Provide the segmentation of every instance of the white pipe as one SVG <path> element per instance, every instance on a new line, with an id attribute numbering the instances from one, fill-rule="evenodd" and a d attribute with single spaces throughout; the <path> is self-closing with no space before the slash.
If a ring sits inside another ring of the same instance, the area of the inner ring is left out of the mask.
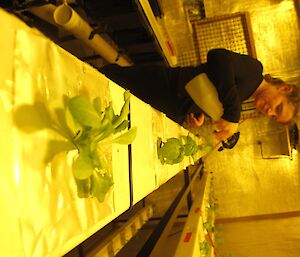
<path id="1" fill-rule="evenodd" d="M 89 38 L 93 30 L 88 23 L 84 20 L 68 5 L 62 4 L 55 9 L 53 16 L 56 23 L 61 26 L 65 29 L 73 34 L 74 36 L 83 41 L 91 47 L 105 59 L 110 63 L 115 63 L 121 66 L 129 66 L 131 65 L 125 57 L 119 54 L 117 50 L 115 49 L 109 44 L 98 34 L 95 34 L 90 40 Z"/>
<path id="2" fill-rule="evenodd" d="M 33 7 L 28 10 L 36 16 L 56 26 L 57 26 L 56 22 L 54 21 L 53 14 L 56 8 L 56 6 L 52 4 L 48 4 L 41 6 L 37 7 Z"/>

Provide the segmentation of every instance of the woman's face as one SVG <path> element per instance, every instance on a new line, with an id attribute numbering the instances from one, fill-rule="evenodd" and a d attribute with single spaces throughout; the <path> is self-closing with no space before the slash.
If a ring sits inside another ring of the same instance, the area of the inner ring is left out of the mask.
<path id="1" fill-rule="evenodd" d="M 292 119 L 295 109 L 294 105 L 292 104 L 287 95 L 287 91 L 284 88 L 284 86 L 270 86 L 259 93 L 255 98 L 255 105 L 256 109 L 265 115 L 269 117 L 275 118 L 277 122 L 284 123 L 289 121 Z"/>

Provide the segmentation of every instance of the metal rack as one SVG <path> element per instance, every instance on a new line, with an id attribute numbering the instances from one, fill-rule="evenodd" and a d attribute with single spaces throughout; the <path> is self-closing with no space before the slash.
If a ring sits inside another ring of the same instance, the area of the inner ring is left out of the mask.
<path id="1" fill-rule="evenodd" d="M 206 56 L 209 50 L 216 48 L 224 48 L 243 54 L 249 55 L 255 58 L 256 54 L 252 33 L 251 23 L 249 13 L 243 12 L 245 13 L 237 13 L 213 17 L 214 18 L 196 19 L 190 20 L 193 36 L 194 37 L 195 51 L 185 52 L 178 57 L 178 62 L 180 66 L 184 66 L 197 65 L 206 62 Z"/>

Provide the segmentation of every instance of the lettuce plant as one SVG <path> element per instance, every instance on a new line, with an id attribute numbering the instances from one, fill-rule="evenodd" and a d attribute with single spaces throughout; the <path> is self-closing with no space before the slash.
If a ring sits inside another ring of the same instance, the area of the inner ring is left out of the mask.
<path id="1" fill-rule="evenodd" d="M 170 138 L 165 142 L 160 141 L 158 145 L 157 154 L 158 152 L 158 157 L 160 160 L 162 164 L 174 164 L 179 163 L 183 160 L 184 156 L 192 156 L 194 159 L 198 151 L 202 149 L 202 147 L 195 142 L 189 135 L 185 136 L 181 136 L 178 138 L 173 138 L 175 137 Z"/>
<path id="2" fill-rule="evenodd" d="M 114 143 L 121 144 L 131 144 L 135 137 L 137 132 L 137 128 L 133 127 L 129 129 L 129 119 L 128 121 L 130 93 L 129 91 L 124 91 L 124 104 L 119 114 L 115 114 L 111 103 L 105 108 L 102 107 L 100 98 L 98 97 L 91 102 L 86 96 L 82 95 L 76 96 L 65 101 L 65 108 L 58 108 L 50 111 L 44 103 L 36 103 L 32 106 L 28 105 L 24 105 L 17 109 L 14 116 L 15 123 L 19 128 L 28 133 L 31 133 L 41 129 L 50 129 L 62 136 L 63 140 L 50 140 L 48 144 L 48 150 L 45 159 L 46 162 L 51 161 L 56 154 L 63 151 L 77 150 L 78 156 L 73 160 L 72 171 L 76 182 L 78 195 L 80 198 L 96 197 L 99 202 L 103 202 L 106 194 L 113 184 L 113 179 L 105 153 L 100 152 L 101 145 Z"/>

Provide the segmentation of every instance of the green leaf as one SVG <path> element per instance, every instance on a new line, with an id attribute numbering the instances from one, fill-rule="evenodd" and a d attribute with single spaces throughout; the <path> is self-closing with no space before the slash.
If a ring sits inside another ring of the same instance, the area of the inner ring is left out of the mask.
<path id="1" fill-rule="evenodd" d="M 101 165 L 99 156 L 95 148 L 89 155 L 90 159 L 91 159 L 93 167 L 98 169 L 101 169 Z"/>
<path id="2" fill-rule="evenodd" d="M 53 121 L 54 119 L 56 123 L 56 127 L 64 137 L 68 138 L 72 138 L 73 134 L 69 128 L 67 124 L 66 119 L 65 110 L 62 108 L 55 108 L 53 114 Z"/>
<path id="3" fill-rule="evenodd" d="M 111 101 L 107 107 L 106 106 L 104 113 L 105 111 L 104 118 L 106 119 L 111 123 L 115 120 L 116 116 L 113 109 Z"/>
<path id="4" fill-rule="evenodd" d="M 201 255 L 206 256 L 208 254 L 209 250 L 210 247 L 208 242 L 207 241 L 204 241 L 200 242 L 200 251 Z"/>
<path id="5" fill-rule="evenodd" d="M 175 138 L 169 138 L 158 150 L 158 156 L 166 161 L 167 159 L 169 163 L 170 161 L 171 163 L 174 159 L 175 160 L 181 156 L 183 150 L 183 146 L 181 141 L 179 139 Z"/>
<path id="6" fill-rule="evenodd" d="M 213 232 L 214 231 L 214 227 L 211 222 L 207 222 L 209 221 L 203 223 L 203 227 L 207 230 Z"/>
<path id="7" fill-rule="evenodd" d="M 171 162 L 170 160 L 170 164 L 174 164 L 179 163 L 184 159 L 184 151 L 181 151 L 179 156 L 175 159 L 174 158 Z"/>
<path id="8" fill-rule="evenodd" d="M 73 140 L 75 140 L 80 137 L 81 133 L 82 135 L 83 128 L 73 117 L 68 107 L 67 107 L 65 111 L 65 116 L 66 124 L 70 131 L 72 135 Z"/>
<path id="9" fill-rule="evenodd" d="M 97 112 L 86 96 L 80 95 L 82 96 L 76 96 L 70 99 L 68 105 L 68 107 L 73 117 L 83 126 L 95 128 L 100 126 L 101 121 Z"/>
<path id="10" fill-rule="evenodd" d="M 199 150 L 199 146 L 195 143 L 196 144 L 192 145 L 191 151 L 189 155 L 189 156 L 193 156 L 194 157 L 197 153 Z"/>
<path id="11" fill-rule="evenodd" d="M 123 121 L 127 119 L 128 115 L 130 110 L 129 111 L 130 97 L 131 95 L 129 91 L 125 91 L 124 94 L 124 100 L 125 102 L 122 108 L 119 116 L 116 116 L 115 120 L 113 122 L 113 127 L 115 128 L 119 126 Z"/>
<path id="12" fill-rule="evenodd" d="M 122 131 L 128 128 L 129 124 L 129 121 L 128 120 L 124 120 L 119 126 L 115 128 L 114 133 L 114 134 Z"/>
<path id="13" fill-rule="evenodd" d="M 180 137 L 184 140 L 185 143 L 184 148 L 184 152 L 186 156 L 192 156 L 196 154 L 198 152 L 199 148 L 195 141 L 188 135 L 189 136 L 184 136 Z"/>
<path id="14" fill-rule="evenodd" d="M 94 171 L 91 177 L 91 195 L 97 198 L 99 202 L 103 202 L 105 198 L 106 193 L 107 193 L 113 184 L 113 180 L 111 174 L 108 172 L 104 173 L 106 174 L 101 174 L 95 171 Z"/>
<path id="15" fill-rule="evenodd" d="M 108 137 L 114 132 L 114 128 L 112 126 L 111 122 L 109 122 L 106 118 L 105 120 L 107 121 L 104 121 L 99 129 L 95 131 L 97 135 L 94 138 L 95 142 L 99 142 L 104 139 Z"/>
<path id="16" fill-rule="evenodd" d="M 194 148 L 194 145 L 190 144 L 185 144 L 184 147 L 184 152 L 186 156 L 188 156 L 192 155 L 194 151 L 193 152 Z"/>
<path id="17" fill-rule="evenodd" d="M 86 198 L 90 196 L 91 180 L 90 178 L 82 180 L 76 179 L 75 177 L 75 181 L 77 186 L 77 194 L 79 198 Z"/>
<path id="18" fill-rule="evenodd" d="M 96 97 L 93 101 L 93 105 L 99 116 L 100 117 L 102 116 L 104 109 L 101 103 L 101 101 L 100 97 Z"/>
<path id="19" fill-rule="evenodd" d="M 130 129 L 119 136 L 113 139 L 112 142 L 113 143 L 120 144 L 124 144 L 126 145 L 131 144 L 136 137 L 137 132 L 137 128 L 136 126 L 131 128 Z"/>
<path id="20" fill-rule="evenodd" d="M 73 174 L 76 179 L 81 179 L 79 180 L 86 179 L 91 176 L 92 173 L 94 169 L 93 163 L 88 153 L 84 152 L 80 152 L 78 157 L 73 163 L 72 170 L 73 168 Z"/>

